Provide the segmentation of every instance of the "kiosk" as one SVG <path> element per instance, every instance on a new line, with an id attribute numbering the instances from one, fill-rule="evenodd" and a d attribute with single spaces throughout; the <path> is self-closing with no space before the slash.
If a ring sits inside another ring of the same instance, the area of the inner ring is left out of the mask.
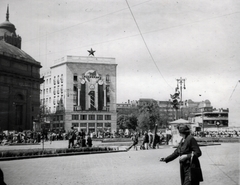
<path id="1" fill-rule="evenodd" d="M 174 146 L 178 146 L 178 145 L 182 138 L 179 134 L 177 127 L 180 124 L 184 124 L 188 125 L 191 130 L 191 122 L 190 122 L 187 120 L 182 119 L 178 119 L 178 120 L 173 121 L 169 123 L 171 125 L 172 141 L 172 145 Z"/>

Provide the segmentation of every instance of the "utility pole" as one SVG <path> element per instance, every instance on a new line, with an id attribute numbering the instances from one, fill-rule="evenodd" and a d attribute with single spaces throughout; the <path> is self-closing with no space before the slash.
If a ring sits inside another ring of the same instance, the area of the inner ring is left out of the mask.
<path id="1" fill-rule="evenodd" d="M 185 83 L 186 79 L 183 79 L 181 76 L 180 79 L 176 79 L 177 81 L 177 88 L 178 90 L 180 86 L 180 116 L 182 119 L 182 108 L 183 104 L 182 97 L 182 88 L 185 89 L 186 89 Z"/>

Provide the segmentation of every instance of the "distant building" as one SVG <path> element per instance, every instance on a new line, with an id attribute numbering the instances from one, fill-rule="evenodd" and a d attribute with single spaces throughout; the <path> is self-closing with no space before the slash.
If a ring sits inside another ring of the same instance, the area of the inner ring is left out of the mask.
<path id="1" fill-rule="evenodd" d="M 117 103 L 117 114 L 120 115 L 137 115 L 139 110 L 138 103 L 138 101 L 131 101 L 131 103 L 129 99 L 128 102 L 122 103 Z"/>
<path id="2" fill-rule="evenodd" d="M 223 127 L 228 127 L 228 117 L 229 111 L 228 109 L 224 109 L 220 108 L 222 109 L 212 109 L 212 111 L 207 111 L 203 109 L 201 113 L 196 113 L 192 119 L 192 122 L 199 125 L 201 127 L 205 129 L 205 128 L 209 128 L 216 127 L 214 128 Z"/>
<path id="3" fill-rule="evenodd" d="M 201 127 L 202 129 L 222 127 L 228 127 L 228 118 L 229 110 L 227 109 L 218 109 L 214 108 L 211 106 L 211 102 L 208 100 L 203 101 L 199 102 L 194 102 L 191 100 L 187 100 L 186 103 L 185 107 L 183 107 L 183 114 L 187 116 L 185 117 L 194 124 L 194 127 Z"/>
<path id="4" fill-rule="evenodd" d="M 16 34 L 16 30 L 15 25 L 9 22 L 9 10 L 7 7 L 6 21 L 0 24 L 0 103 L 0 130 L 15 130 L 19 131 L 26 130 L 33 130 L 33 122 L 37 120 L 39 111 L 40 101 L 40 84 L 44 81 L 40 77 L 40 68 L 42 67 L 39 62 L 35 60 L 21 49 L 21 37 Z"/>
<path id="5" fill-rule="evenodd" d="M 116 121 L 117 117 L 116 108 L 116 69 L 117 65 L 114 58 L 97 57 L 89 56 L 65 56 L 54 63 L 48 71 L 41 73 L 45 80 L 45 81 L 41 86 L 41 103 L 53 119 L 47 120 L 45 126 L 47 126 L 51 129 L 58 130 L 63 129 L 68 130 L 73 126 L 79 130 L 82 129 L 86 132 L 92 133 L 93 132 L 107 131 L 111 132 L 116 131 Z"/>
<path id="6" fill-rule="evenodd" d="M 177 114 L 176 110 L 172 108 L 172 105 L 170 101 L 158 101 L 158 103 L 160 110 L 160 117 L 162 121 L 162 126 L 163 124 L 166 128 L 167 127 L 169 122 L 174 121 L 176 118 L 176 114 Z"/>

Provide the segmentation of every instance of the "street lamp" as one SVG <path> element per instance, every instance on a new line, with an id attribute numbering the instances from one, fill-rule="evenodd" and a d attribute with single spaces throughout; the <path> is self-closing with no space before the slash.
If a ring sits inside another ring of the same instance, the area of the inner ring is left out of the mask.
<path id="1" fill-rule="evenodd" d="M 181 115 L 181 119 L 182 117 L 182 108 L 183 104 L 182 99 L 182 88 L 185 89 L 186 89 L 185 83 L 186 79 L 182 79 L 182 77 L 179 78 L 181 79 L 176 79 L 177 81 L 177 88 L 178 90 L 180 85 L 180 108 L 181 114 L 180 112 Z"/>

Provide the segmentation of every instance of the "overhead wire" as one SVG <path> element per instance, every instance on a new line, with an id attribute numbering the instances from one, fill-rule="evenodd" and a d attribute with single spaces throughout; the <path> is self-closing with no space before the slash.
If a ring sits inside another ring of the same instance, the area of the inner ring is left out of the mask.
<path id="1" fill-rule="evenodd" d="M 141 33 L 142 35 L 145 34 L 156 32 L 164 30 L 166 30 L 179 27 L 188 25 L 205 21 L 218 18 L 227 16 L 235 14 L 240 12 L 234 12 L 234 13 L 222 15 L 220 16 L 210 18 L 192 22 L 178 25 L 165 28 L 158 29 L 146 32 Z M 41 35 L 43 36 L 37 37 L 23 42 L 26 42 L 37 39 L 42 37 L 46 37 L 47 35 L 62 31 L 85 23 L 88 22 L 95 20 L 99 18 L 101 18 L 108 15 L 125 10 L 127 8 L 123 9 L 113 12 L 104 15 L 87 21 L 73 25 L 69 27 L 55 31 L 50 33 L 46 33 L 46 35 Z M 136 35 L 132 35 L 115 39 L 92 44 L 89 46 L 92 46 L 101 44 L 111 42 L 118 40 L 120 40 L 132 37 L 139 36 L 139 34 L 134 34 Z M 86 46 L 77 47 L 72 49 L 58 51 L 56 52 L 52 52 L 47 54 L 37 55 L 39 56 L 50 55 L 52 54 L 61 52 L 66 51 L 72 50 L 80 48 L 83 48 L 90 45 L 86 45 Z M 131 7 L 137 6 L 141 4 L 149 2 L 150 1 L 145 1 L 147 2 L 140 3 L 133 6 Z"/>
<path id="2" fill-rule="evenodd" d="M 223 15 L 205 19 L 188 23 L 178 25 L 160 29 L 150 31 L 142 33 L 133 13 L 131 9 L 131 7 L 137 6 L 142 4 L 147 3 L 152 0 L 150 0 L 142 3 L 136 4 L 130 7 L 130 6 L 127 0 L 126 1 L 126 5 L 127 3 L 128 8 L 126 8 L 116 11 L 97 17 L 80 23 L 58 30 L 55 31 L 50 33 L 45 33 L 47 34 L 28 40 L 24 42 L 26 42 L 43 37 L 45 37 L 49 35 L 54 33 L 59 32 L 75 27 L 94 20 L 99 19 L 106 16 L 113 14 L 129 9 L 130 12 L 133 18 L 139 32 L 139 34 L 132 35 L 115 39 L 114 39 L 107 41 L 100 42 L 89 45 L 78 47 L 71 49 L 48 53 L 47 54 L 39 55 L 37 56 L 49 55 L 60 52 L 67 51 L 79 48 L 83 48 L 89 46 L 97 45 L 111 42 L 128 38 L 138 36 L 140 35 L 149 54 L 153 62 L 160 74 L 164 81 L 172 88 L 166 80 L 163 75 L 156 63 L 152 54 L 143 36 L 143 34 L 146 34 L 164 30 L 175 28 L 188 25 L 205 21 L 218 18 L 227 16 L 235 14 L 240 13 L 240 12 L 235 12 Z M 230 100 L 232 94 L 229 99 Z M 234 88 L 233 93 L 235 90 Z"/>
<path id="3" fill-rule="evenodd" d="M 128 8 L 124 8 L 113 12 L 111 12 L 107 14 L 101 15 L 103 16 L 96 17 L 92 19 L 78 23 L 65 28 L 61 29 L 48 33 L 44 34 L 46 35 L 42 35 L 38 37 L 36 37 L 25 41 L 23 42 L 28 42 L 34 40 L 44 37 L 45 37 L 52 34 L 59 32 L 64 31 L 71 28 L 87 23 L 98 19 L 102 18 L 106 16 L 120 12 L 125 10 Z M 148 3 L 148 2 L 153 0 L 149 0 L 147 1 L 133 5 L 133 7 L 146 3 Z"/>
<path id="4" fill-rule="evenodd" d="M 229 98 L 229 102 L 238 84 L 239 82 L 240 84 L 240 80 L 238 80 L 236 85 L 235 86 L 235 87 L 232 92 L 230 97 Z"/>
<path id="5" fill-rule="evenodd" d="M 127 0 L 125 0 L 131 14 L 137 27 L 141 37 L 148 52 L 152 60 L 160 74 L 163 79 L 166 83 L 166 84 L 172 88 L 168 82 L 167 82 L 162 73 L 157 65 L 151 52 L 144 38 L 140 28 L 131 9 Z"/>

